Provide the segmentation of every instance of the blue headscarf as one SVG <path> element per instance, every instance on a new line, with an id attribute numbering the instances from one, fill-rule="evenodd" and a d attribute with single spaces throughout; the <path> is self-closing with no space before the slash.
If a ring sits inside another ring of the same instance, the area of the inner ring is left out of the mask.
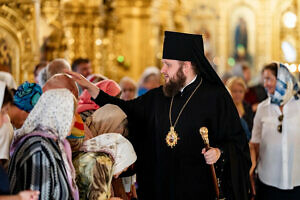
<path id="1" fill-rule="evenodd" d="M 275 91 L 273 95 L 269 95 L 271 96 L 271 103 L 276 104 L 279 106 L 281 106 L 288 102 L 293 96 L 296 100 L 300 98 L 298 96 L 299 88 L 298 84 L 295 78 L 289 71 L 287 67 L 280 63 L 277 68 L 277 78 L 276 87 Z"/>
<path id="2" fill-rule="evenodd" d="M 19 86 L 14 96 L 14 103 L 18 108 L 27 112 L 30 112 L 39 99 L 42 94 L 42 90 L 41 88 L 38 84 L 34 83 L 30 83 L 26 81 L 27 82 L 25 82 Z"/>

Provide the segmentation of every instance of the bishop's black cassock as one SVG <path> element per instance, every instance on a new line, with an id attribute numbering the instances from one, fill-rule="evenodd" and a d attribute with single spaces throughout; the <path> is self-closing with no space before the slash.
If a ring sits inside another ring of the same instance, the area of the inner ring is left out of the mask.
<path id="1" fill-rule="evenodd" d="M 139 199 L 159 200 L 214 199 L 215 192 L 213 187 L 210 169 L 201 153 L 204 144 L 198 129 L 202 127 L 208 127 L 210 146 L 220 148 L 223 152 L 221 157 L 215 165 L 219 168 L 217 176 L 222 178 L 222 190 L 227 199 L 243 200 L 248 199 L 250 159 L 249 150 L 245 134 L 241 126 L 238 114 L 231 98 L 221 81 L 204 56 L 202 36 L 198 35 L 170 32 L 166 32 L 164 46 L 163 58 L 185 61 L 191 61 L 196 64 L 200 72 L 195 81 L 186 87 L 183 91 L 174 96 L 172 111 L 172 123 L 173 125 L 182 107 L 202 79 L 201 84 L 184 109 L 175 128 L 179 138 L 177 145 L 171 149 L 166 143 L 165 139 L 170 129 L 169 112 L 171 98 L 164 96 L 162 87 L 151 90 L 144 95 L 130 101 L 125 101 L 112 97 L 101 91 L 94 101 L 101 106 L 109 103 L 118 105 L 128 116 L 129 135 L 137 154 L 137 169 L 138 195 Z"/>

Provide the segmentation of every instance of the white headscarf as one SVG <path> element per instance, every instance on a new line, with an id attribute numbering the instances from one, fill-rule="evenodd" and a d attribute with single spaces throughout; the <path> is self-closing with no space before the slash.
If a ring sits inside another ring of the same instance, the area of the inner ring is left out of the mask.
<path id="1" fill-rule="evenodd" d="M 1 143 L 0 150 L 0 159 L 4 159 L 9 160 L 10 158 L 10 147 L 13 137 L 13 128 L 10 122 L 9 116 L 6 114 L 2 117 L 6 117 L 8 120 L 7 122 L 3 123 L 1 127 L 0 128 L 0 145 Z"/>
<path id="2" fill-rule="evenodd" d="M 10 73 L 2 71 L 0 71 L 0 80 L 6 83 L 7 87 L 11 89 L 13 88 L 14 89 L 18 88 L 17 87 L 16 83 L 13 77 Z"/>
<path id="3" fill-rule="evenodd" d="M 10 122 L 9 117 L 6 113 L 4 116 L 0 116 L 2 117 L 6 117 L 8 120 L 8 122 L 2 123 L 1 127 L 0 128 L 0 145 L 1 143 L 0 150 L 0 159 L 9 159 L 9 151 L 10 145 L 12 141 L 13 135 L 13 128 Z M 4 82 L 0 81 L 0 110 L 2 109 L 3 101 L 4 100 L 6 84 Z"/>
<path id="4" fill-rule="evenodd" d="M 2 108 L 3 102 L 5 94 L 5 90 L 6 86 L 5 82 L 1 81 L 0 82 L 0 111 Z"/>
<path id="5" fill-rule="evenodd" d="M 88 140 L 84 142 L 81 148 L 82 151 L 89 152 L 104 152 L 109 154 L 113 157 L 114 161 L 113 173 L 114 175 L 119 173 L 123 171 L 123 170 L 131 165 L 136 161 L 137 157 L 133 147 L 131 143 L 124 137 L 120 134 L 116 133 L 107 133 L 103 134 Z"/>
<path id="6" fill-rule="evenodd" d="M 23 125 L 20 129 L 16 131 L 16 139 L 25 135 L 29 133 L 33 132 L 33 130 L 40 126 L 49 128 L 53 130 L 55 135 L 61 140 L 65 139 L 68 135 L 70 130 L 73 119 L 74 113 L 74 96 L 69 90 L 65 89 L 53 89 L 45 92 L 41 96 L 37 103 L 29 114 Z"/>
<path id="7" fill-rule="evenodd" d="M 51 89 L 42 94 L 37 103 L 29 114 L 22 127 L 18 130 L 16 132 L 15 140 L 17 140 L 24 136 L 33 132 L 36 128 L 40 127 L 49 128 L 48 134 L 53 134 L 58 138 L 58 142 L 69 180 L 70 185 L 72 190 L 74 199 L 78 199 L 78 192 L 77 187 L 75 183 L 75 171 L 72 162 L 70 146 L 66 139 L 71 129 L 72 121 L 73 123 L 75 98 L 71 92 L 67 89 Z"/>

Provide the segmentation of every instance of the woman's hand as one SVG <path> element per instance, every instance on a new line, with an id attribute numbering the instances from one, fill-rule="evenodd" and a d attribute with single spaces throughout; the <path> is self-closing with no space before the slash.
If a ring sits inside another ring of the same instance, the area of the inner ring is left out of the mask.
<path id="1" fill-rule="evenodd" d="M 38 191 L 32 191 L 28 190 L 26 191 L 22 191 L 17 194 L 19 195 L 17 195 L 19 200 L 38 200 L 40 192 Z"/>

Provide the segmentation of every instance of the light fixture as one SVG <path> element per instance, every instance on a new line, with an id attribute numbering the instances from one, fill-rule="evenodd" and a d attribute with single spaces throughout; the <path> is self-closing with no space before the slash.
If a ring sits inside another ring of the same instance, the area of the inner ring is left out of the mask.
<path id="1" fill-rule="evenodd" d="M 102 40 L 101 39 L 97 39 L 95 42 L 97 46 L 100 46 L 102 44 Z"/>
<path id="2" fill-rule="evenodd" d="M 283 41 L 281 44 L 281 48 L 284 56 L 284 58 L 286 61 L 292 63 L 290 62 L 295 62 L 297 57 L 296 49 L 295 48 L 291 43 L 287 41 Z"/>
<path id="3" fill-rule="evenodd" d="M 293 12 L 289 11 L 287 12 L 283 15 L 283 19 L 284 25 L 288 28 L 295 28 L 297 19 L 297 17 Z"/>
<path id="4" fill-rule="evenodd" d="M 294 73 L 295 72 L 297 71 L 297 67 L 296 64 L 291 64 L 289 67 L 290 72 Z"/>

